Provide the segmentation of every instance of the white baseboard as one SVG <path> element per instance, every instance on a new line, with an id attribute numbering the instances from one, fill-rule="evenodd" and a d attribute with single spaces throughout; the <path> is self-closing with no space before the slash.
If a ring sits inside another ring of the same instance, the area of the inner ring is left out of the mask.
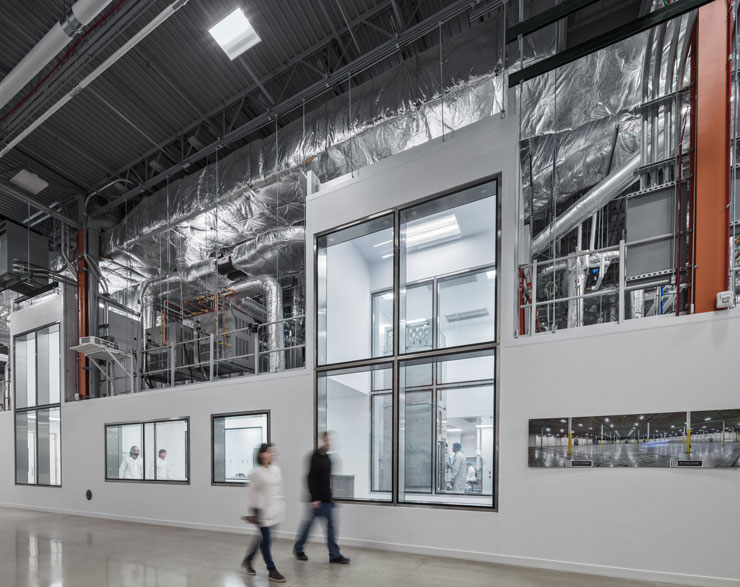
<path id="1" fill-rule="evenodd" d="M 433 557 L 483 562 L 595 575 L 617 578 L 700 587 L 740 587 L 740 579 L 694 575 L 580 563 L 518 556 L 514 555 L 498 554 L 374 541 L 341 537 L 341 543 L 346 546 L 397 552 Z M 181 528 L 245 534 L 254 532 L 247 526 L 238 526 L 205 524 L 91 512 L 87 511 L 14 504 L 0 502 L 0 507 L 130 522 Z M 296 532 L 278 531 L 274 533 L 276 539 L 295 540 Z M 310 542 L 322 542 L 325 538 L 320 533 L 309 536 Z"/>

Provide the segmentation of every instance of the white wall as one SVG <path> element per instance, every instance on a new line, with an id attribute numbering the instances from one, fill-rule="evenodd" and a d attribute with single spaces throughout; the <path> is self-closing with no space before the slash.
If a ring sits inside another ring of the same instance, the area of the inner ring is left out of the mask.
<path id="1" fill-rule="evenodd" d="M 619 326 L 613 324 L 513 341 L 516 275 L 514 269 L 513 229 L 515 216 L 517 120 L 511 114 L 504 120 L 495 118 L 357 172 L 355 180 L 314 195 L 308 205 L 308 231 L 320 231 L 497 173 L 502 173 L 503 237 L 501 262 L 500 351 L 498 438 L 499 509 L 498 513 L 407 507 L 348 505 L 341 507 L 340 542 L 471 559 L 488 560 L 689 584 L 740 585 L 740 560 L 735 529 L 740 525 L 740 470 L 576 469 L 531 469 L 527 467 L 528 419 L 565 414 L 628 413 L 737 408 L 739 401 L 734 367 L 740 342 L 740 315 L 727 313 L 684 318 L 668 317 L 644 320 Z M 287 518 L 281 529 L 286 535 L 295 531 L 298 522 L 302 467 L 313 438 L 313 383 L 310 371 L 216 383 L 64 405 L 63 412 L 63 487 L 59 489 L 14 487 L 12 451 L 0 451 L 0 503 L 209 527 L 242 528 L 237 520 L 241 489 L 210 486 L 210 414 L 226 411 L 272 409 L 272 440 L 276 441 L 286 482 Z M 179 486 L 104 483 L 102 434 L 104 422 L 190 415 L 191 419 L 191 485 Z M 12 413 L 0 413 L 0 446 L 13 446 Z M 96 496 L 87 503 L 84 491 L 90 487 Z M 584 528 L 592 528 L 597 539 L 588 539 Z M 313 260 L 308 258 L 307 275 L 312 275 Z M 308 286 L 310 312 L 313 288 Z M 314 326 L 309 320 L 309 341 Z"/>
<path id="2" fill-rule="evenodd" d="M 351 240 L 329 248 L 327 255 L 327 330 L 340 333 L 339 337 L 329 339 L 327 345 L 327 362 L 334 363 L 370 357 L 371 337 L 371 303 L 370 272 L 367 261 L 357 249 Z"/>

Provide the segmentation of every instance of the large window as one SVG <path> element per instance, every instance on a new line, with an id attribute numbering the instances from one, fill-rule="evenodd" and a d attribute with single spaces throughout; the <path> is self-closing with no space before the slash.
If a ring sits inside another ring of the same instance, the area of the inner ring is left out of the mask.
<path id="1" fill-rule="evenodd" d="M 392 367 L 384 365 L 323 372 L 319 374 L 317 403 L 319 432 L 330 431 L 333 435 L 333 452 L 332 483 L 334 497 L 340 499 L 390 501 L 392 497 L 392 469 L 393 416 Z"/>
<path id="2" fill-rule="evenodd" d="M 61 360 L 59 345 L 59 325 L 55 324 L 14 338 L 15 394 L 15 442 L 16 484 L 61 486 L 61 410 L 60 406 L 61 388 L 60 380 Z"/>
<path id="3" fill-rule="evenodd" d="M 258 464 L 257 456 L 260 445 L 270 441 L 269 423 L 270 419 L 269 412 L 251 412 L 247 413 L 212 415 L 212 484 L 225 484 L 240 485 L 246 482 L 250 472 Z"/>
<path id="4" fill-rule="evenodd" d="M 450 356 L 403 361 L 400 366 L 399 394 L 400 420 L 399 438 L 400 476 L 399 500 L 407 502 L 473 505 L 490 505 L 493 492 L 494 434 L 494 351 L 484 351 Z"/>
<path id="5" fill-rule="evenodd" d="M 317 432 L 333 432 L 333 488 L 336 499 L 447 506 L 495 507 L 495 385 L 497 334 L 497 260 L 498 252 L 497 181 L 493 180 L 429 200 L 317 237 Z"/>
<path id="6" fill-rule="evenodd" d="M 105 425 L 106 467 L 106 481 L 166 482 L 183 483 L 189 482 L 189 418 L 167 420 Z"/>
<path id="7" fill-rule="evenodd" d="M 394 233 L 393 226 L 393 215 L 387 215 L 319 238 L 317 266 L 318 276 L 318 364 L 323 365 L 392 355 L 392 305 Z"/>

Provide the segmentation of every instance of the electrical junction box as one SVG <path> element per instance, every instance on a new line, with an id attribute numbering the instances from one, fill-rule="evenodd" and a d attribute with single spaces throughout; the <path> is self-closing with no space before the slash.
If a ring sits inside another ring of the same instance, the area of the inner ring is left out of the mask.
<path id="1" fill-rule="evenodd" d="M 716 309 L 725 309 L 733 307 L 733 294 L 729 291 L 725 291 L 717 293 L 716 298 Z"/>

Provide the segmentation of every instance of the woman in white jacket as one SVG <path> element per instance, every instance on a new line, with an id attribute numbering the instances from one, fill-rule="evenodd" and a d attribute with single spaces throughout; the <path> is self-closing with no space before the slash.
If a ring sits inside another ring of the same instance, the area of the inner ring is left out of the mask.
<path id="1" fill-rule="evenodd" d="M 246 502 L 247 510 L 245 518 L 248 522 L 256 524 L 259 528 L 261 536 L 256 540 L 241 564 L 249 575 L 257 574 L 252 565 L 252 560 L 260 548 L 268 570 L 268 579 L 277 582 L 285 582 L 286 578 L 278 572 L 271 555 L 271 529 L 284 520 L 285 508 L 282 476 L 279 467 L 272 463 L 275 455 L 270 444 L 264 442 L 260 447 L 258 453 L 259 465 L 250 472 L 247 490 Z"/>

